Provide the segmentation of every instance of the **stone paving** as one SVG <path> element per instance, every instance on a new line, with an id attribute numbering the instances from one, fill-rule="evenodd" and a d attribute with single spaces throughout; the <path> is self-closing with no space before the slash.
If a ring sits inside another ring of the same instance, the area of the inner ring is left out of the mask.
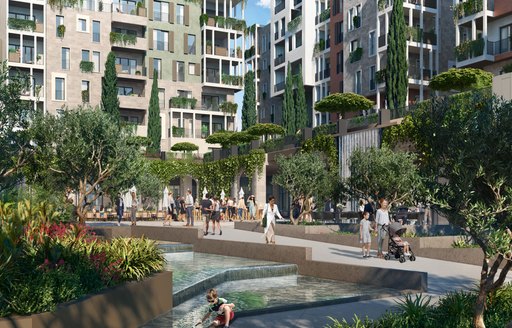
<path id="1" fill-rule="evenodd" d="M 308 247 L 312 247 L 312 259 L 320 261 L 400 269 L 428 272 L 428 293 L 434 300 L 448 291 L 475 288 L 480 270 L 478 266 L 419 257 L 415 262 L 400 263 L 396 260 L 386 261 L 375 257 L 363 259 L 359 248 L 344 246 L 281 236 L 277 235 L 275 244 Z M 271 327 L 275 328 L 288 327 L 323 327 L 332 321 L 327 317 L 344 318 L 351 319 L 355 313 L 360 317 L 377 318 L 397 303 L 394 297 L 374 300 L 328 306 L 254 316 L 240 318 L 233 323 L 232 327 Z M 264 243 L 264 239 L 261 233 L 240 230 L 236 230 L 232 222 L 222 222 L 223 235 L 208 235 L 203 238 L 260 243 Z M 162 221 L 151 221 L 147 222 L 139 222 L 138 225 L 153 226 L 162 226 Z M 172 226 L 183 226 L 182 222 L 173 222 Z M 196 224 L 196 229 L 203 227 Z M 279 225 L 275 228 L 278 234 Z M 510 279 L 512 274 L 508 274 Z"/>

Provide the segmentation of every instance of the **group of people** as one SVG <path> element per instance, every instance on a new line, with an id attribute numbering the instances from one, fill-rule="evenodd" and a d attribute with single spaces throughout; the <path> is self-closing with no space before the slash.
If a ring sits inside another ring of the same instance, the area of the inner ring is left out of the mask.
<path id="1" fill-rule="evenodd" d="M 388 232 L 387 227 L 390 223 L 389 210 L 388 208 L 389 204 L 385 198 L 381 198 L 378 203 L 378 208 L 375 212 L 375 205 L 372 198 L 369 197 L 367 202 L 361 201 L 359 210 L 361 217 L 359 233 L 360 237 L 360 242 L 362 245 L 363 258 L 370 257 L 371 236 L 371 232 L 376 232 L 377 236 L 377 258 L 384 258 L 383 250 L 383 242 L 386 237 L 388 237 Z M 400 236 L 393 236 L 394 240 L 397 244 L 397 245 L 404 246 L 404 251 L 407 255 L 409 251 L 409 244 L 401 240 Z"/>

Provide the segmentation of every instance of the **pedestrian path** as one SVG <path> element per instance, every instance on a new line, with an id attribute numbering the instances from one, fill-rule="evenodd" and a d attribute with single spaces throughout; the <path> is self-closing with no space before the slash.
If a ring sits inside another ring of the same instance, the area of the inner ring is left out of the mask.
<path id="1" fill-rule="evenodd" d="M 276 235 L 276 244 L 281 245 L 308 247 L 312 247 L 312 260 L 377 267 L 428 272 L 428 295 L 432 296 L 434 300 L 447 292 L 462 289 L 470 289 L 476 286 L 481 268 L 477 266 L 465 264 L 418 257 L 415 262 L 400 263 L 396 260 L 387 261 L 375 257 L 363 259 L 360 248 L 287 237 Z M 397 304 L 395 298 L 381 299 L 292 311 L 239 318 L 232 327 L 271 327 L 275 328 L 288 327 L 323 327 L 332 321 L 327 318 L 331 316 L 339 319 L 344 318 L 351 319 L 355 313 L 360 317 L 377 318 Z M 222 222 L 223 232 L 222 236 L 209 234 L 203 238 L 258 243 L 264 243 L 264 236 L 260 233 L 234 229 L 233 222 Z M 138 225 L 153 226 L 162 226 L 162 221 L 151 221 L 147 222 L 139 222 Z M 183 226 L 182 222 L 173 222 L 172 226 Z M 279 234 L 279 224 L 275 229 Z M 196 224 L 196 228 L 203 228 Z"/>

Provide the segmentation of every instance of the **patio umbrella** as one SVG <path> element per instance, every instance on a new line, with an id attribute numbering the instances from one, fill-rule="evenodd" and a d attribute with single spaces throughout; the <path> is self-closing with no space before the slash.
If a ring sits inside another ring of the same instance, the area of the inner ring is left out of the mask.
<path id="1" fill-rule="evenodd" d="M 162 204 L 162 208 L 166 210 L 169 206 L 169 202 L 168 189 L 166 186 L 163 191 L 163 197 Z"/>
<path id="2" fill-rule="evenodd" d="M 206 188 L 207 187 L 204 187 L 203 191 L 202 194 L 203 192 L 203 197 L 201 198 L 206 199 L 206 195 L 208 192 Z"/>
<path id="3" fill-rule="evenodd" d="M 245 193 L 244 192 L 242 187 L 241 186 L 239 194 L 239 198 L 243 198 Z"/>
<path id="4" fill-rule="evenodd" d="M 223 189 L 222 190 L 220 195 L 221 199 L 224 199 L 225 197 L 225 193 Z"/>

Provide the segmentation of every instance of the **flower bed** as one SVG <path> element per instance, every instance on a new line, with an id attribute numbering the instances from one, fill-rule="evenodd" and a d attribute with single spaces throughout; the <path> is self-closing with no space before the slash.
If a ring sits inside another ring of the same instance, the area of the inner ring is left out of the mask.
<path id="1" fill-rule="evenodd" d="M 154 273 L 162 270 L 164 258 L 153 242 L 146 239 L 119 238 L 107 241 L 97 238 L 95 234 L 84 225 L 52 222 L 52 218 L 58 215 L 44 204 L 32 206 L 27 202 L 21 202 L 16 208 L 11 204 L 0 204 L 0 316 L 23 315 L 55 310 L 58 304 L 70 301 L 131 280 L 140 280 Z"/>

